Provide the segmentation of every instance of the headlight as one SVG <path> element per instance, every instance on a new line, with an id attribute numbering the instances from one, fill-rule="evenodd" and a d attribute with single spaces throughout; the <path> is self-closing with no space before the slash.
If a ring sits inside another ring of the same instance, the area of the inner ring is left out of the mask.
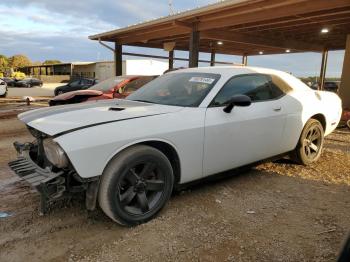
<path id="1" fill-rule="evenodd" d="M 59 168 L 63 168 L 68 166 L 68 160 L 66 155 L 62 148 L 55 142 L 52 139 L 48 138 L 50 139 L 45 139 L 43 142 L 44 149 L 46 157 L 53 165 Z"/>

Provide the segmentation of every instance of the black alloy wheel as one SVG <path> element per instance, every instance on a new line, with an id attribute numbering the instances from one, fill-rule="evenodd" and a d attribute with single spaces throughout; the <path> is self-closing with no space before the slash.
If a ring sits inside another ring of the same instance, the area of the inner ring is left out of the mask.
<path id="1" fill-rule="evenodd" d="M 317 156 L 320 150 L 320 149 L 322 142 L 322 129 L 323 128 L 318 125 L 314 125 L 309 128 L 305 137 L 303 141 L 303 146 L 305 155 L 307 156 L 310 161 L 313 161 Z"/>
<path id="2" fill-rule="evenodd" d="M 173 170 L 169 159 L 160 151 L 155 148 L 144 145 L 136 145 L 124 150 L 113 158 L 106 167 L 101 179 L 98 199 L 101 208 L 110 218 L 119 223 L 125 225 L 135 225 L 143 223 L 153 218 L 164 206 L 171 196 L 174 182 Z"/>
<path id="3" fill-rule="evenodd" d="M 164 191 L 165 179 L 163 174 L 155 162 L 150 161 L 148 162 L 141 163 L 130 168 L 122 175 L 120 183 L 117 189 L 116 201 L 119 202 L 124 211 L 132 215 L 139 215 L 147 213 L 155 207 Z"/>
<path id="4" fill-rule="evenodd" d="M 310 119 L 305 125 L 300 137 L 296 148 L 291 154 L 291 158 L 296 162 L 303 165 L 308 165 L 316 161 L 320 158 L 322 152 L 324 141 L 324 130 L 322 124 L 318 120 L 314 119 Z"/>

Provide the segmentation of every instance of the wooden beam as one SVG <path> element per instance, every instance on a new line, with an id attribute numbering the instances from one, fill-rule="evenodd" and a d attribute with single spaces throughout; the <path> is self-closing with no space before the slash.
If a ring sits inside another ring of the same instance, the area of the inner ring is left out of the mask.
<path id="1" fill-rule="evenodd" d="M 348 0 L 315 0 L 311 1 L 300 1 L 290 4 L 290 1 L 280 1 L 280 3 L 287 3 L 283 5 L 276 6 L 276 3 L 272 8 L 265 4 L 265 7 L 259 10 L 251 8 L 249 13 L 238 14 L 233 12 L 225 17 L 220 18 L 216 19 L 214 16 L 213 20 L 207 21 L 199 17 L 200 22 L 198 28 L 200 31 L 205 30 L 230 26 L 247 23 L 257 22 L 266 20 L 267 16 L 270 19 L 274 19 L 296 15 L 300 15 L 307 14 L 308 11 L 312 10 L 312 12 L 333 9 L 337 8 L 346 7 L 350 5 Z"/>
<path id="2" fill-rule="evenodd" d="M 344 17 L 346 18 L 339 18 L 320 20 L 310 21 L 306 21 L 302 23 L 287 23 L 282 25 L 271 27 L 258 27 L 254 29 L 247 30 L 243 30 L 241 31 L 248 32 L 253 32 L 270 31 L 274 31 L 276 30 L 285 32 L 289 30 L 298 30 L 306 28 L 321 28 L 321 27 L 326 25 L 329 27 L 331 27 L 346 23 L 348 23 L 348 22 L 350 18 L 348 17 Z M 345 20 L 345 22 L 339 22 L 342 21 Z"/>
<path id="3" fill-rule="evenodd" d="M 156 33 L 163 30 L 171 28 L 173 29 L 177 26 L 175 26 L 170 22 L 168 23 L 166 23 L 154 25 L 151 27 L 147 27 L 146 30 L 143 26 L 143 28 L 136 29 L 132 31 L 132 34 L 135 35 L 139 35 L 145 33 L 145 32 L 150 33 Z M 114 35 L 112 34 L 109 36 L 107 37 L 118 38 L 122 38 L 130 36 L 130 32 L 128 31 L 122 33 Z"/>
<path id="4" fill-rule="evenodd" d="M 259 50 L 263 49 L 261 47 L 248 44 L 235 43 L 229 42 L 231 43 L 226 43 L 222 46 L 215 46 L 216 53 L 234 55 L 242 56 L 245 53 L 250 56 L 258 55 Z M 152 48 L 156 48 L 161 49 L 164 47 L 160 44 L 140 43 L 134 43 L 129 45 L 132 46 L 145 47 Z M 177 42 L 176 49 L 182 51 L 189 51 L 189 43 L 188 41 L 184 43 L 181 42 Z M 281 49 L 271 48 L 264 48 L 264 54 L 280 54 L 282 53 Z M 200 44 L 199 52 L 211 53 L 211 48 L 209 45 L 205 46 L 202 45 L 202 39 Z M 291 52 L 296 52 L 295 50 L 291 50 Z M 284 54 L 284 49 L 283 52 Z M 167 58 L 168 60 L 168 55 Z"/>
<path id="5" fill-rule="evenodd" d="M 316 14 L 314 13 L 301 16 L 294 16 L 285 18 L 271 19 L 262 22 L 237 25 L 231 28 L 230 27 L 230 31 L 235 31 L 244 30 L 245 32 L 249 29 L 255 30 L 270 26 L 280 25 L 281 24 L 289 24 L 293 25 L 297 22 L 310 21 L 308 22 L 318 21 L 320 21 L 316 19 L 323 19 L 325 20 L 332 19 L 332 17 L 340 19 L 343 17 L 341 16 L 347 17 L 350 12 L 350 9 L 346 10 L 334 11 L 329 11 L 325 13 L 318 13 Z"/>
<path id="6" fill-rule="evenodd" d="M 321 51 L 323 48 L 323 46 L 294 40 L 292 39 L 276 39 L 266 38 L 240 33 L 227 33 L 226 31 L 218 30 L 213 31 L 207 31 L 201 33 L 201 37 L 204 38 L 218 41 L 223 41 L 243 43 L 253 45 L 264 47 L 270 47 L 275 48 L 280 50 L 287 49 L 293 49 L 299 51 Z"/>
<path id="7" fill-rule="evenodd" d="M 164 56 L 153 55 L 141 54 L 135 53 L 123 52 L 123 55 L 129 56 L 142 57 L 152 58 L 159 59 L 164 59 L 166 60 L 170 58 L 166 56 Z M 187 58 L 182 58 L 174 57 L 174 60 L 181 61 L 189 61 L 189 59 Z M 221 64 L 232 65 L 233 63 L 226 62 L 220 61 L 216 61 L 216 63 Z M 210 63 L 210 61 L 206 60 L 199 60 L 199 62 L 204 63 Z"/>
<path id="8" fill-rule="evenodd" d="M 137 35 L 131 34 L 128 36 L 123 38 L 119 38 L 118 37 L 117 42 L 121 44 L 128 44 L 138 42 L 142 42 L 146 43 L 151 40 L 153 39 L 157 39 L 167 37 L 179 35 L 182 35 L 190 32 L 190 29 L 182 27 L 176 28 L 172 28 L 170 27 L 156 32 L 147 32 L 140 34 Z"/>
<path id="9" fill-rule="evenodd" d="M 247 54 L 244 54 L 242 57 L 242 65 L 247 66 L 247 61 L 248 57 Z"/>
<path id="10" fill-rule="evenodd" d="M 210 66 L 215 66 L 215 49 L 212 49 L 211 52 Z"/>
<path id="11" fill-rule="evenodd" d="M 115 73 L 116 76 L 121 76 L 123 74 L 122 67 L 122 45 L 118 44 L 120 43 L 115 43 L 114 57 Z"/>
<path id="12" fill-rule="evenodd" d="M 176 42 L 180 40 L 189 42 L 189 35 L 188 33 L 185 35 L 180 35 L 172 36 L 161 38 L 153 39 L 148 41 L 147 43 L 157 43 L 172 42 Z"/>
<path id="13" fill-rule="evenodd" d="M 190 37 L 189 50 L 189 67 L 198 67 L 199 53 L 200 35 L 199 31 L 197 30 L 197 26 L 194 26 L 191 33 Z"/>
<path id="14" fill-rule="evenodd" d="M 178 20 L 174 20 L 172 24 L 175 26 L 184 27 L 190 29 L 192 29 L 192 24 L 184 22 Z"/>
<path id="15" fill-rule="evenodd" d="M 172 51 L 169 51 L 169 70 L 173 69 L 174 67 L 174 50 L 170 50 Z"/>
<path id="16" fill-rule="evenodd" d="M 269 9 L 281 7 L 296 3 L 300 3 L 298 4 L 309 0 L 282 0 L 284 1 L 278 0 L 259 0 L 255 1 L 245 1 L 245 4 L 240 6 L 233 5 L 225 10 L 219 10 L 210 14 L 204 15 L 197 15 L 198 19 L 203 22 L 203 21 L 207 22 L 219 19 L 226 19 L 231 17 L 234 15 L 245 15 L 253 12 L 262 11 L 260 10 L 268 11 Z"/>
<path id="17" fill-rule="evenodd" d="M 321 37 L 325 37 L 332 33 L 334 30 L 341 29 L 345 29 L 349 27 L 346 27 L 350 24 L 350 20 L 348 19 L 344 21 L 340 21 L 336 23 L 319 23 L 321 24 L 315 23 L 317 24 L 309 23 L 305 23 L 304 25 L 300 25 L 290 26 L 287 28 L 275 28 L 263 30 L 263 34 L 267 31 L 273 32 L 277 32 L 289 34 L 310 33 L 315 33 L 319 35 L 320 35 L 320 30 L 324 27 L 330 28 L 330 32 L 327 34 L 321 35 Z M 254 34 L 259 32 L 260 30 L 256 31 L 248 32 Z"/>
<path id="18" fill-rule="evenodd" d="M 339 95 L 342 101 L 342 105 L 344 109 L 346 108 L 350 109 L 350 34 L 348 34 L 347 37 L 344 57 L 342 70 L 341 81 L 339 89 Z"/>
<path id="19" fill-rule="evenodd" d="M 327 67 L 328 55 L 328 50 L 326 49 L 324 49 L 322 53 L 322 58 L 320 74 L 319 84 L 318 88 L 319 90 L 323 90 L 324 89 L 324 85 L 325 81 Z"/>

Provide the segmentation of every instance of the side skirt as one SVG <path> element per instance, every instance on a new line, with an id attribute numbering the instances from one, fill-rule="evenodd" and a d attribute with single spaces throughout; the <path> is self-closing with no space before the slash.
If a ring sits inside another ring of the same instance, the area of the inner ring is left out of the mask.
<path id="1" fill-rule="evenodd" d="M 227 170 L 216 174 L 210 175 L 206 177 L 186 183 L 180 184 L 175 185 L 174 190 L 175 191 L 180 191 L 192 186 L 196 185 L 213 181 L 217 181 L 230 177 L 244 173 L 248 172 L 251 168 L 264 163 L 271 162 L 278 160 L 289 155 L 292 151 L 288 151 L 290 152 L 283 153 L 276 156 L 255 162 L 239 167 L 232 169 Z"/>

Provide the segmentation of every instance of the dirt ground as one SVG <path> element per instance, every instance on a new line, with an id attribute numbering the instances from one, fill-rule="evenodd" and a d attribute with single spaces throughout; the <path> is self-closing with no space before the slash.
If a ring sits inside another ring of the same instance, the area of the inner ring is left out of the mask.
<path id="1" fill-rule="evenodd" d="M 88 214 L 84 209 L 84 202 L 78 199 L 54 206 L 48 215 L 39 216 L 37 211 L 39 203 L 39 195 L 24 182 L 19 181 L 7 166 L 7 162 L 17 156 L 11 146 L 14 140 L 27 141 L 32 139 L 22 123 L 9 113 L 7 117 L 0 118 L 0 212 L 9 212 L 12 216 L 0 219 L 0 261 L 172 261 L 334 261 L 350 228 L 350 132 L 345 129 L 338 129 L 326 139 L 326 144 L 321 161 L 308 167 L 296 165 L 287 160 L 260 165 L 245 173 L 228 177 L 219 181 L 203 183 L 176 194 L 171 198 L 170 202 L 162 211 L 157 218 L 146 224 L 131 228 L 122 227 L 112 222 L 99 210 Z M 10 108 L 0 107 L 0 113 Z"/>

